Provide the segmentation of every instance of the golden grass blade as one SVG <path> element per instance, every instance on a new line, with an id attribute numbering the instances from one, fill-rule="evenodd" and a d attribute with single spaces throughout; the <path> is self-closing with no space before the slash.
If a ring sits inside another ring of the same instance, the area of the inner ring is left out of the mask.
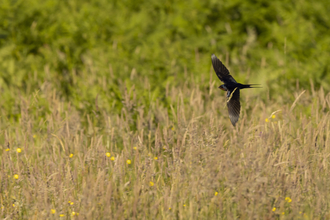
<path id="1" fill-rule="evenodd" d="M 59 141 L 61 145 L 64 152 L 65 152 L 64 144 L 63 143 L 59 137 L 54 134 L 51 135 L 55 137 L 59 140 Z"/>
<path id="2" fill-rule="evenodd" d="M 305 89 L 303 92 L 301 92 L 292 105 L 290 109 L 290 111 L 292 111 L 296 105 L 296 104 L 299 99 L 306 91 Z"/>
<path id="3" fill-rule="evenodd" d="M 233 95 L 237 88 L 237 86 L 231 93 L 230 97 L 227 99 L 227 103 L 230 101 Z"/>

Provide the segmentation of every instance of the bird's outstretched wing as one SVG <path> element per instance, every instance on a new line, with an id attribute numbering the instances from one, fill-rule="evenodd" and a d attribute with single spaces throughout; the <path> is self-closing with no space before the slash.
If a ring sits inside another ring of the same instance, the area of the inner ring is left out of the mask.
<path id="1" fill-rule="evenodd" d="M 218 58 L 217 58 L 213 53 L 211 57 L 212 61 L 212 64 L 214 69 L 216 73 L 216 74 L 221 81 L 225 83 L 228 82 L 234 82 L 236 83 L 235 79 L 231 76 L 228 70 Z"/>
<path id="2" fill-rule="evenodd" d="M 232 91 L 227 91 L 227 104 L 229 116 L 232 124 L 233 124 L 234 127 L 239 118 L 241 105 L 240 104 L 240 89 L 236 88 Z"/>

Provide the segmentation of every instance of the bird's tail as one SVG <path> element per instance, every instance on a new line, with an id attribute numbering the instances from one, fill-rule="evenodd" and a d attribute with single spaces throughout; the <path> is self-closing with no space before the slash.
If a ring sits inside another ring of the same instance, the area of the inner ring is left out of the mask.
<path id="1" fill-rule="evenodd" d="M 261 87 L 256 87 L 256 85 L 261 85 L 259 84 L 242 84 L 240 89 L 251 88 L 263 88 Z"/>

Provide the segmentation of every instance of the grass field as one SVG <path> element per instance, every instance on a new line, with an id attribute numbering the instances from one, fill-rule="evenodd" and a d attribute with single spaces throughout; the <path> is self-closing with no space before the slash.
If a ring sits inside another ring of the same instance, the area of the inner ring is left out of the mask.
<path id="1" fill-rule="evenodd" d="M 69 106 L 65 106 L 52 91 L 44 92 L 44 99 L 48 101 L 51 112 L 44 117 L 30 113 L 40 98 L 37 94 L 29 100 L 21 100 L 25 106 L 21 111 L 20 121 L 15 125 L 2 117 L 1 124 L 5 129 L 3 133 L 5 144 L 1 159 L 2 163 L 1 188 L 2 216 L 10 219 L 25 218 L 43 219 L 65 215 L 67 219 L 74 213 L 83 219 L 107 219 L 111 217 L 115 219 L 238 219 L 274 219 L 279 218 L 300 219 L 329 219 L 329 196 L 328 189 L 330 178 L 328 158 L 330 154 L 329 142 L 330 134 L 329 116 L 326 110 L 330 107 L 329 98 L 322 90 L 295 94 L 297 102 L 281 106 L 270 100 L 263 101 L 245 92 L 243 96 L 246 101 L 243 109 L 249 109 L 250 115 L 243 110 L 241 119 L 236 128 L 232 127 L 223 107 L 225 100 L 220 90 L 206 92 L 199 89 L 176 89 L 172 87 L 167 94 L 177 107 L 171 110 L 174 119 L 170 118 L 167 109 L 158 107 L 156 102 L 151 104 L 149 113 L 145 114 L 141 109 L 131 110 L 135 100 L 128 95 L 121 115 L 112 116 L 105 112 L 87 118 L 86 131 L 79 120 L 81 116 Z M 302 105 L 307 106 L 311 116 L 301 113 Z M 95 126 L 95 120 L 104 121 L 104 127 Z M 136 123 L 137 131 L 131 132 L 132 123 Z M 133 111 L 139 112 L 135 120 Z M 156 120 L 158 125 L 154 126 L 151 120 Z M 219 98 L 211 98 L 216 93 Z"/>
<path id="2" fill-rule="evenodd" d="M 329 75 L 330 51 L 328 1 L 309 2 L 301 0 L 294 3 L 289 1 L 180 1 L 65 1 L 38 0 L 16 1 L 2 0 L 0 4 L 0 205 L 0 218 L 5 219 L 330 219 L 330 117 Z M 221 83 L 216 76 L 211 65 L 211 53 L 216 54 L 226 65 L 236 80 L 242 83 L 259 83 L 263 88 L 241 91 L 242 112 L 236 127 L 232 126 L 227 113 L 225 93 L 217 88 Z"/>

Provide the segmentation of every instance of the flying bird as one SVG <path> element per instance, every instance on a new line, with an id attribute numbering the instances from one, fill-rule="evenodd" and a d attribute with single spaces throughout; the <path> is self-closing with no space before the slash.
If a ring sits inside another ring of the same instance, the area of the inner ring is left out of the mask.
<path id="1" fill-rule="evenodd" d="M 228 70 L 218 58 L 217 58 L 213 53 L 211 57 L 212 61 L 212 64 L 217 76 L 224 84 L 218 87 L 222 90 L 227 91 L 227 106 L 230 120 L 234 127 L 237 122 L 239 118 L 241 105 L 240 104 L 240 89 L 251 88 L 261 88 L 259 87 L 251 87 L 256 84 L 243 84 L 237 83 L 235 79 L 231 76 Z"/>

